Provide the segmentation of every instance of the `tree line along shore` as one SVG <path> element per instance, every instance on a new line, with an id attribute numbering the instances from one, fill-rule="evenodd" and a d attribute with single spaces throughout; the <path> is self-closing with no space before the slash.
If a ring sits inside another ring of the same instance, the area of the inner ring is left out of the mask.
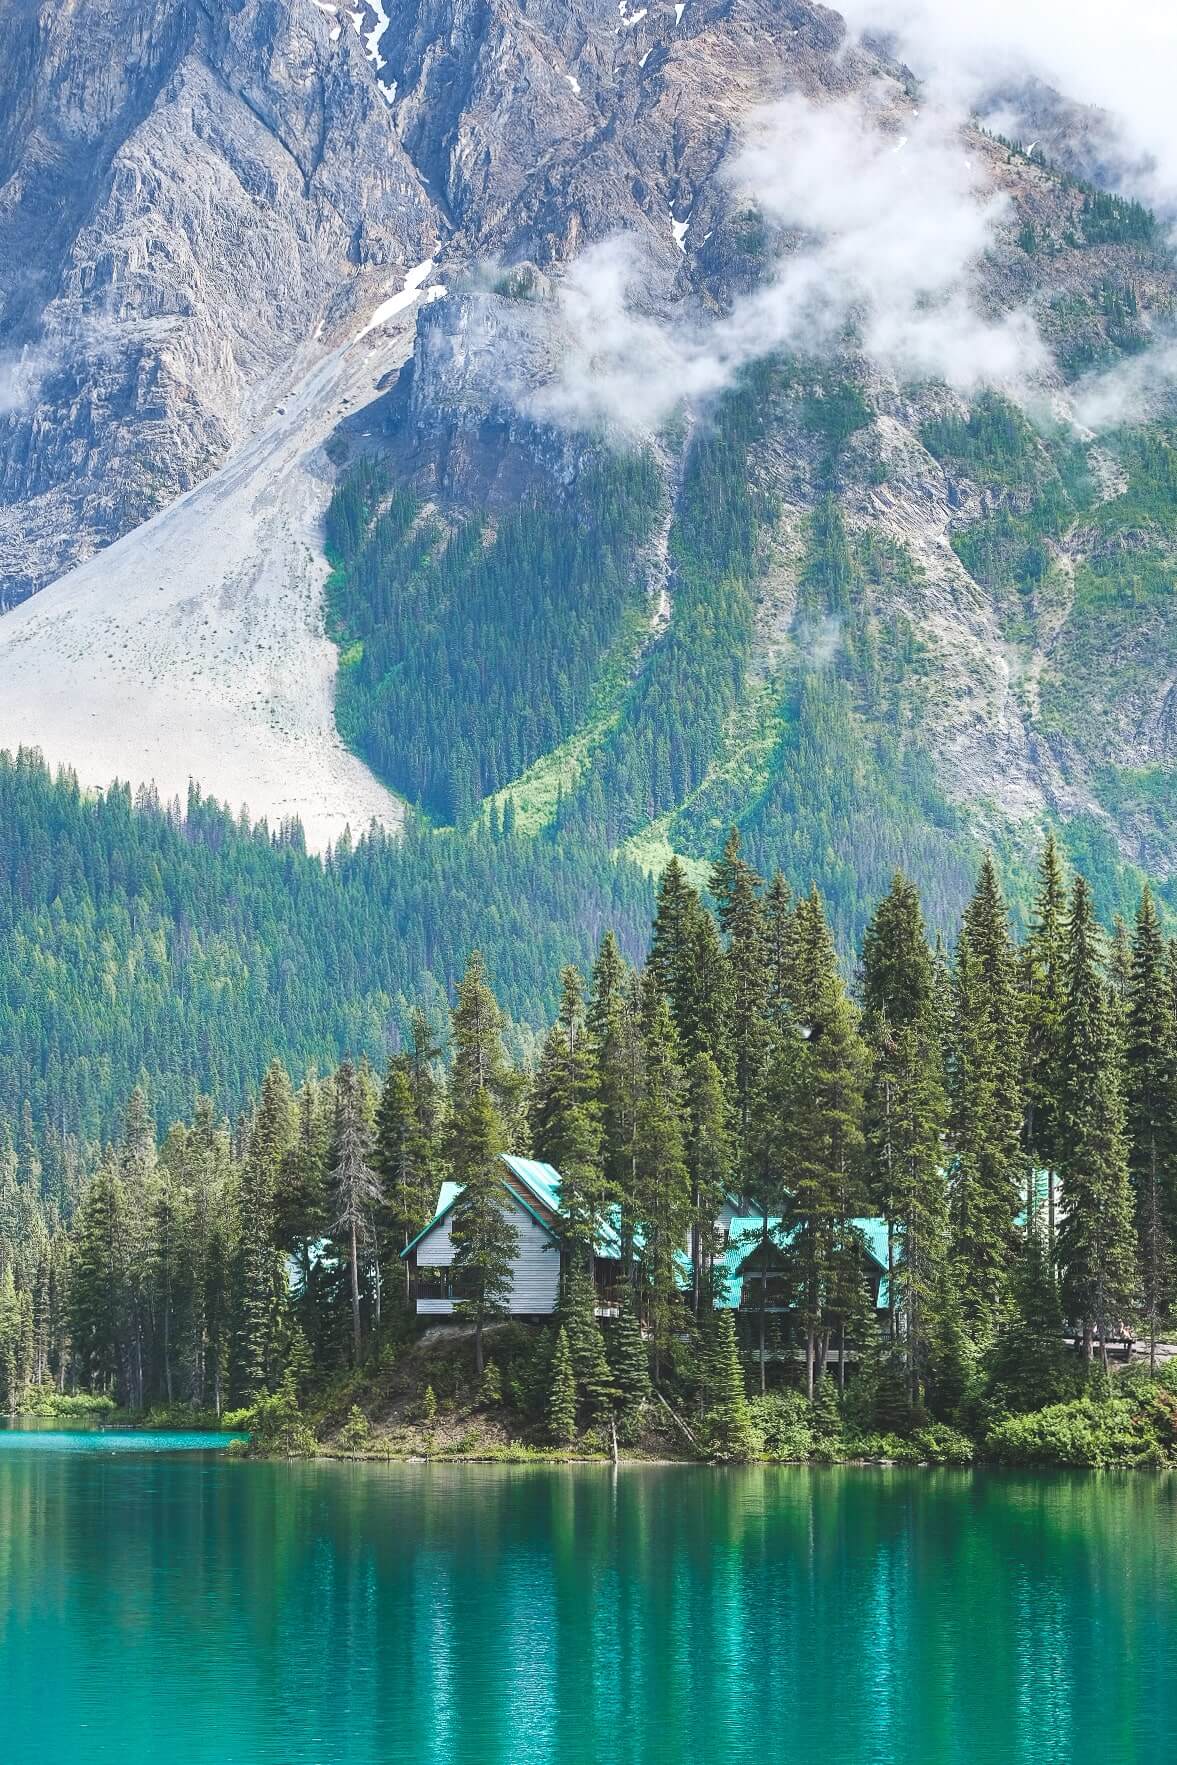
<path id="1" fill-rule="evenodd" d="M 361 1059 L 295 1084 L 272 1062 L 251 1111 L 228 1123 L 204 1097 L 160 1138 L 142 1086 L 68 1214 L 42 1194 L 32 1139 L 0 1143 L 0 1411 L 124 1408 L 139 1416 L 214 1417 L 251 1429 L 255 1450 L 426 1453 L 436 1456 L 615 1455 L 1161 1464 L 1177 1459 L 1177 1390 L 1165 1344 L 1177 1300 L 1177 955 L 1146 889 L 1133 926 L 1100 927 L 1083 875 L 1068 876 L 1048 836 L 1028 933 L 1016 943 L 993 863 L 984 861 L 952 950 L 927 938 L 917 889 L 899 874 L 871 917 L 853 975 L 840 966 L 820 897 L 756 875 L 733 833 L 701 894 L 673 861 L 660 880 L 648 959 L 635 969 L 607 933 L 588 977 L 564 968 L 559 1016 L 527 1069 L 507 1058 L 501 1016 L 482 957 L 471 955 L 443 1038 L 423 1010 L 383 1073 Z M 502 1160 L 523 1153 L 559 1174 L 558 1291 L 550 1317 L 509 1318 L 518 1235 Z M 457 1329 L 423 1331 L 405 1252 L 447 1194 Z"/>

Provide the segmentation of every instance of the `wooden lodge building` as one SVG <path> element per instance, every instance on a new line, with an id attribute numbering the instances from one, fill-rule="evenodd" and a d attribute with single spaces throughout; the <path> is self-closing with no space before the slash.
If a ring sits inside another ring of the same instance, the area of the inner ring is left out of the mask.
<path id="1" fill-rule="evenodd" d="M 762 1215 L 749 1213 L 732 1197 L 717 1222 L 725 1244 L 714 1303 L 736 1311 L 738 1336 L 746 1347 L 758 1346 L 763 1317 L 769 1353 L 791 1359 L 803 1346 L 804 1336 L 794 1333 L 779 1219 L 769 1216 L 767 1238 Z M 560 1174 L 548 1163 L 504 1154 L 502 1184 L 519 1240 L 508 1310 L 513 1317 L 544 1318 L 558 1309 L 563 1252 Z M 446 1181 L 439 1192 L 434 1217 L 400 1254 L 409 1267 L 412 1299 L 418 1317 L 433 1319 L 459 1315 L 463 1301 L 472 1297 L 455 1262 L 449 1223 L 461 1193 L 460 1185 Z M 600 1316 L 617 1315 L 622 1287 L 621 1244 L 615 1227 L 605 1222 L 595 1251 L 594 1274 Z M 864 1242 L 864 1277 L 880 1323 L 887 1309 L 887 1238 L 885 1222 L 877 1217 L 855 1220 Z M 692 1270 L 687 1249 L 680 1253 L 684 1294 L 690 1287 Z M 847 1360 L 855 1358 L 848 1344 Z"/>

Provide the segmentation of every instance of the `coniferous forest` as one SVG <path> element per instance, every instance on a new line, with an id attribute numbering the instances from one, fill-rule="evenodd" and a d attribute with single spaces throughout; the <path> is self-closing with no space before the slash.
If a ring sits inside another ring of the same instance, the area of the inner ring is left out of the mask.
<path id="1" fill-rule="evenodd" d="M 1167 1352 L 1177 1305 L 1177 957 L 1146 889 L 1131 925 L 1100 926 L 1088 884 L 1046 841 L 1025 934 L 1015 940 L 995 866 L 985 858 L 951 948 L 928 935 L 917 888 L 900 873 L 874 909 L 853 966 L 840 961 L 821 896 L 757 874 L 733 832 L 701 893 L 674 860 L 660 879 L 646 958 L 636 967 L 609 926 L 586 962 L 559 966 L 548 982 L 559 1003 L 543 1043 L 513 1055 L 485 956 L 470 954 L 443 1022 L 432 1001 L 408 1001 L 403 1046 L 382 1066 L 358 1055 L 298 1081 L 274 1058 L 252 1105 L 232 1118 L 199 1094 L 159 1133 L 149 1084 L 130 1086 L 117 1130 L 94 1142 L 60 1138 L 25 1100 L 0 1127 L 0 1409 L 84 1405 L 247 1419 L 261 1446 L 308 1451 L 316 1431 L 344 1449 L 437 1441 L 447 1417 L 494 1417 L 518 1450 L 601 1448 L 612 1436 L 640 1451 L 650 1427 L 674 1418 L 676 1448 L 723 1458 L 882 1457 L 1141 1464 L 1177 1457 L 1177 1392 Z M 515 1243 L 500 1177 L 502 1151 L 531 1154 L 560 1170 L 566 1234 L 560 1310 L 550 1326 L 502 1322 Z M 475 1334 L 430 1358 L 420 1351 L 400 1251 L 431 1218 L 445 1180 L 462 1185 L 451 1228 Z M 732 1253 L 771 1260 L 790 1332 L 765 1297 L 732 1310 L 722 1299 Z M 594 1245 L 607 1225 L 620 1243 L 621 1290 L 602 1324 L 590 1284 Z M 864 1278 L 865 1230 L 877 1222 L 886 1277 L 875 1303 Z M 727 1202 L 745 1239 L 734 1246 L 718 1225 Z"/>

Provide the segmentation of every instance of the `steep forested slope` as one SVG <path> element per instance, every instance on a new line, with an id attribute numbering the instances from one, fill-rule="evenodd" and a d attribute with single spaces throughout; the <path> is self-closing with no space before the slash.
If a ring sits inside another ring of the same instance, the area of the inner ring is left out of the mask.
<path id="1" fill-rule="evenodd" d="M 191 769 L 182 699 L 232 765 L 233 794 L 339 827 L 338 780 L 364 775 L 356 802 L 396 810 L 359 761 L 415 806 L 403 847 L 375 838 L 322 871 L 295 849 L 213 820 L 130 813 L 121 792 L 98 804 L 9 768 L 6 1108 L 27 1097 L 97 1133 L 141 1066 L 173 1109 L 197 1082 L 239 1099 L 273 1050 L 298 1063 L 381 1048 L 414 987 L 449 984 L 469 943 L 487 944 L 510 1011 L 536 1023 L 553 1003 L 532 970 L 533 944 L 574 953 L 610 914 L 628 931 L 648 873 L 679 852 L 700 877 L 735 822 L 759 871 L 822 888 L 844 956 L 896 864 L 918 877 L 932 925 L 951 937 L 981 846 L 997 849 L 1017 906 L 1032 850 L 1049 820 L 1092 878 L 1104 917 L 1129 905 L 1144 871 L 1169 895 L 1176 869 L 1177 668 L 1170 607 L 1177 556 L 1176 430 L 1167 410 L 1091 415 L 1090 376 L 1145 359 L 1177 312 L 1177 274 L 1162 224 L 1147 211 L 969 123 L 936 150 L 967 159 L 986 219 L 966 289 L 978 324 L 1032 326 L 1044 352 L 1034 401 L 985 389 L 985 373 L 900 372 L 829 283 L 838 321 L 829 332 L 739 343 L 813 240 L 736 171 L 751 113 L 785 95 L 811 125 L 867 104 L 877 157 L 902 169 L 924 108 L 917 81 L 807 0 L 690 0 L 686 6 L 416 0 L 387 14 L 294 0 L 282 8 L 94 0 L 69 11 L 20 0 L 14 60 L 0 75 L 0 377 L 0 530 L 14 599 L 221 464 L 219 476 L 14 614 L 0 640 L 4 742 L 47 738 L 64 697 L 86 786 L 140 772 L 176 728 L 167 796 Z M 340 649 L 336 716 L 352 768 L 311 766 L 296 711 L 312 699 L 330 722 L 323 614 Z M 285 738 L 261 799 L 236 783 L 258 733 Z M 364 317 L 416 267 L 423 305 L 370 332 Z M 151 853 L 124 904 L 119 840 Z M 324 540 L 334 571 L 322 606 L 317 517 L 336 485 Z M 103 828 L 111 848 L 92 874 L 74 855 Z"/>
<path id="2" fill-rule="evenodd" d="M 378 834 L 338 847 L 326 865 L 304 854 L 297 830 L 281 839 L 239 822 L 195 791 L 182 811 L 116 788 L 97 799 L 83 797 L 72 778 L 53 779 L 37 761 L 0 759 L 0 1116 L 16 1123 L 26 1102 L 38 1127 L 92 1139 L 112 1133 L 131 1087 L 142 1078 L 162 1122 L 188 1107 L 197 1090 L 212 1093 L 220 1109 L 236 1114 L 275 1055 L 300 1072 L 348 1053 L 381 1061 L 402 1035 L 414 1002 L 440 1019 L 471 947 L 484 947 L 510 1015 L 524 1025 L 540 1024 L 554 1007 L 553 978 L 565 958 L 587 962 L 605 928 L 614 927 L 631 950 L 638 948 L 648 913 L 649 888 L 638 871 L 568 842 L 538 846 L 510 837 L 469 839 L 424 833 L 398 841 Z"/>

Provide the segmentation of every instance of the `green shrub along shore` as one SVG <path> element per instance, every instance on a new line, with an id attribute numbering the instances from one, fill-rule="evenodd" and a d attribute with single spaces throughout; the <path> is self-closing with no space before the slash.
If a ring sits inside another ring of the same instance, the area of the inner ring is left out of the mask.
<path id="1" fill-rule="evenodd" d="M 821 897 L 757 875 L 733 831 L 702 892 L 673 860 L 660 880 L 647 961 L 636 970 L 607 930 L 589 976 L 563 968 L 558 1016 L 540 1045 L 512 1059 L 484 958 L 471 954 L 446 1023 L 422 1006 L 408 1010 L 409 1036 L 380 1074 L 362 1059 L 295 1084 L 273 1059 L 252 1108 L 228 1123 L 205 1096 L 161 1133 L 145 1083 L 132 1090 L 120 1135 L 65 1180 L 26 1108 L 0 1135 L 0 1412 L 109 1415 L 242 1429 L 251 1452 L 473 1457 L 574 1456 L 1160 1466 L 1177 1460 L 1177 1327 L 1177 953 L 1146 890 L 1133 927 L 1099 925 L 1090 890 L 1046 840 L 1029 929 L 1016 941 L 994 864 L 984 861 L 952 952 L 929 943 L 917 888 L 899 874 L 871 917 L 853 975 L 840 963 Z M 554 1166 L 555 1315 L 543 1321 L 515 1318 L 520 1199 L 503 1176 L 508 1151 Z M 444 1327 L 415 1317 L 415 1280 L 434 1304 L 427 1246 L 443 1192 L 452 1266 L 441 1274 L 456 1316 Z"/>
<path id="2" fill-rule="evenodd" d="M 1177 1468 L 1177 1359 L 1152 1377 L 1139 1365 L 1106 1378 L 1095 1368 L 1085 1377 L 1077 1358 L 1060 1387 L 1082 1393 L 1029 1412 L 1009 1412 L 1009 1394 L 981 1380 L 955 1425 L 913 1413 L 877 1372 L 840 1397 L 832 1380 L 822 1381 L 811 1403 L 799 1390 L 785 1389 L 717 1404 L 704 1392 L 669 1386 L 682 1411 L 677 1424 L 650 1396 L 617 1443 L 617 1457 L 625 1462 L 734 1462 L 940 1466 L 995 1465 L 1086 1468 Z M 552 1439 L 549 1404 L 538 1395 L 551 1372 L 555 1333 L 514 1326 L 491 1338 L 508 1371 L 514 1402 L 503 1401 L 498 1357 L 490 1360 L 482 1382 L 475 1381 L 470 1354 L 405 1355 L 343 1378 L 304 1409 L 290 1385 L 252 1405 L 218 1416 L 182 1405 L 139 1412 L 120 1410 L 111 1397 L 32 1391 L 21 1413 L 38 1420 L 249 1434 L 233 1449 L 249 1457 L 557 1463 L 611 1461 L 615 1443 L 608 1422 L 592 1424 L 558 1444 Z"/>
<path id="3" fill-rule="evenodd" d="M 584 1363 L 597 1366 L 597 1379 L 579 1383 L 559 1344 L 577 1331 L 571 1320 L 547 1326 L 500 1324 L 488 1337 L 489 1356 L 479 1379 L 468 1333 L 424 1345 L 407 1335 L 362 1369 L 341 1375 L 302 1407 L 290 1382 L 253 1408 L 224 1417 L 223 1425 L 251 1432 L 239 1449 L 250 1456 L 401 1460 L 540 1462 L 592 1461 L 664 1462 L 955 1465 L 982 1464 L 1087 1468 L 1177 1468 L 1177 1357 L 1152 1376 L 1139 1362 L 1108 1375 L 1070 1349 L 1059 1353 L 1049 1376 L 1058 1400 L 1033 1409 L 1018 1407 L 1042 1392 L 1042 1369 L 1023 1387 L 1009 1384 L 1008 1340 L 976 1374 L 950 1421 L 911 1407 L 903 1384 L 878 1356 L 840 1393 L 832 1377 L 819 1380 L 813 1400 L 789 1386 L 748 1397 L 755 1375 L 720 1328 L 709 1347 L 684 1335 L 656 1396 L 651 1385 L 620 1401 L 625 1352 L 619 1329 L 580 1318 L 580 1327 L 590 1339 Z M 603 1381 L 590 1336 L 595 1330 L 608 1372 Z"/>

